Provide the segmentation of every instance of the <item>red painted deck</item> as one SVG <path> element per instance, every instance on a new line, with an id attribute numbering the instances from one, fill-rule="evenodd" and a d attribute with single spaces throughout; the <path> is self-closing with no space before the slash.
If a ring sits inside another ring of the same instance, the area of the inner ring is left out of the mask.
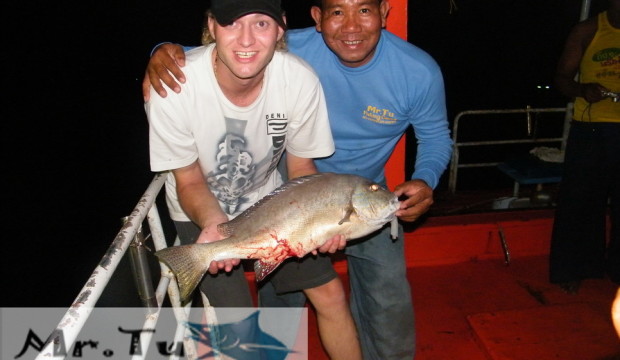
<path id="1" fill-rule="evenodd" d="M 429 218 L 423 225 L 407 234 L 406 241 L 409 280 L 412 286 L 416 319 L 417 343 L 416 360 L 543 360 L 549 359 L 576 360 L 620 359 L 620 343 L 611 320 L 611 304 L 618 287 L 606 279 L 585 281 L 577 295 L 568 295 L 547 281 L 548 266 L 547 259 L 552 219 L 552 210 L 528 210 L 524 211 L 479 214 Z M 318 339 L 314 314 L 310 310 L 309 359 L 318 360 L 327 358 Z M 346 265 L 342 259 L 335 262 L 343 281 L 347 282 Z M 502 232 L 510 254 L 510 263 L 506 264 L 500 232 Z"/>

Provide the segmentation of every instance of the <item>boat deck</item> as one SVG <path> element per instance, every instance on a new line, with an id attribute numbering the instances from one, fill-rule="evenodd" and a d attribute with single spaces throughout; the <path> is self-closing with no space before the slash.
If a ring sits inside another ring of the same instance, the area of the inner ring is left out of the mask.
<path id="1" fill-rule="evenodd" d="M 614 330 L 611 320 L 610 309 L 617 287 L 607 279 L 585 281 L 576 295 L 569 295 L 547 281 L 547 256 L 516 257 L 508 266 L 501 260 L 471 261 L 448 265 L 410 267 L 408 273 L 413 295 L 416 320 L 417 344 L 416 360 L 534 360 L 554 359 L 571 360 L 603 360 L 620 359 L 620 342 Z M 316 333 L 316 319 L 310 310 L 309 359 L 327 359 Z M 343 281 L 347 280 L 346 274 L 341 274 Z"/>
<path id="2" fill-rule="evenodd" d="M 620 342 L 611 321 L 611 304 L 619 287 L 607 279 L 585 280 L 576 295 L 565 294 L 560 288 L 548 282 L 548 244 L 552 221 L 552 210 L 545 209 L 429 218 L 426 223 L 406 236 L 407 246 L 408 277 L 412 288 L 416 320 L 417 344 L 416 360 L 540 360 L 551 359 L 574 360 L 599 360 L 620 359 Z M 309 359 L 327 359 L 316 333 L 316 318 L 310 308 Z M 345 283 L 347 279 L 345 263 L 341 260 L 336 262 L 336 267 Z M 509 257 L 499 243 L 503 237 L 509 252 Z M 496 234 L 499 228 L 504 237 Z M 435 249 L 441 249 L 440 257 Z"/>

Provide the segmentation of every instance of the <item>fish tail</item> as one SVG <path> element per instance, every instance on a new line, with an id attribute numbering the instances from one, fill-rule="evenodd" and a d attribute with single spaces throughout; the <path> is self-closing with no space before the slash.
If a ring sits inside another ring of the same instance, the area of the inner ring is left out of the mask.
<path id="1" fill-rule="evenodd" d="M 178 284 L 182 303 L 186 303 L 191 296 L 193 292 L 208 269 L 211 260 L 204 257 L 205 249 L 206 244 L 193 244 L 191 245 L 183 245 L 171 247 L 155 252 L 155 255 L 169 267 L 175 276 Z"/>

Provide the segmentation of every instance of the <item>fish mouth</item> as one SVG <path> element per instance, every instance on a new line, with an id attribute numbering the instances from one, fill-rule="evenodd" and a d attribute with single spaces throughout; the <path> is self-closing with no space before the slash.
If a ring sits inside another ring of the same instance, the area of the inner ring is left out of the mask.
<path id="1" fill-rule="evenodd" d="M 400 208 L 400 203 L 401 203 L 395 195 L 391 201 L 390 202 L 390 206 L 389 204 L 390 211 L 386 221 L 391 221 L 396 218 L 395 212 L 396 213 Z"/>
<path id="2" fill-rule="evenodd" d="M 394 196 L 390 201 L 389 207 L 394 214 L 397 210 L 399 210 L 401 202 L 395 194 Z"/>
<path id="3" fill-rule="evenodd" d="M 376 226 L 381 226 L 388 222 L 393 221 L 396 217 L 395 213 L 399 210 L 400 206 L 400 202 L 395 195 L 389 202 L 381 211 L 377 212 L 378 216 L 374 219 L 367 219 L 367 222 Z"/>

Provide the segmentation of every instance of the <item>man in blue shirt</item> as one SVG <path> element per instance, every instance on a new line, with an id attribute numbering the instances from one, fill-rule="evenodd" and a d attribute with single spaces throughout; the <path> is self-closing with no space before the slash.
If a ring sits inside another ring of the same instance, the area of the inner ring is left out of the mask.
<path id="1" fill-rule="evenodd" d="M 316 27 L 288 31 L 287 39 L 289 50 L 306 60 L 318 74 L 324 89 L 336 151 L 331 157 L 314 160 L 319 171 L 357 174 L 385 184 L 384 167 L 396 144 L 408 127 L 413 126 L 417 143 L 415 166 L 411 179 L 397 186 L 393 191 L 404 198 L 397 214 L 400 220 L 412 222 L 426 212 L 433 202 L 433 191 L 449 161 L 452 149 L 448 125 L 443 78 L 437 63 L 424 51 L 385 30 L 389 4 L 387 0 L 322 0 L 310 9 Z M 414 314 L 410 287 L 407 280 L 402 227 L 397 241 L 390 240 L 389 227 L 347 246 L 346 252 L 351 291 L 351 309 L 356 322 L 365 359 L 412 359 L 415 354 Z M 184 63 L 183 47 L 172 44 L 163 44 L 155 51 L 148 66 L 143 88 L 146 97 L 151 85 L 162 96 L 166 96 L 161 80 L 177 93 L 181 88 L 175 80 L 185 82 L 180 68 Z M 266 284 L 260 291 L 261 306 L 279 305 L 273 288 Z M 277 299 L 293 305 L 295 294 L 286 294 Z"/>

